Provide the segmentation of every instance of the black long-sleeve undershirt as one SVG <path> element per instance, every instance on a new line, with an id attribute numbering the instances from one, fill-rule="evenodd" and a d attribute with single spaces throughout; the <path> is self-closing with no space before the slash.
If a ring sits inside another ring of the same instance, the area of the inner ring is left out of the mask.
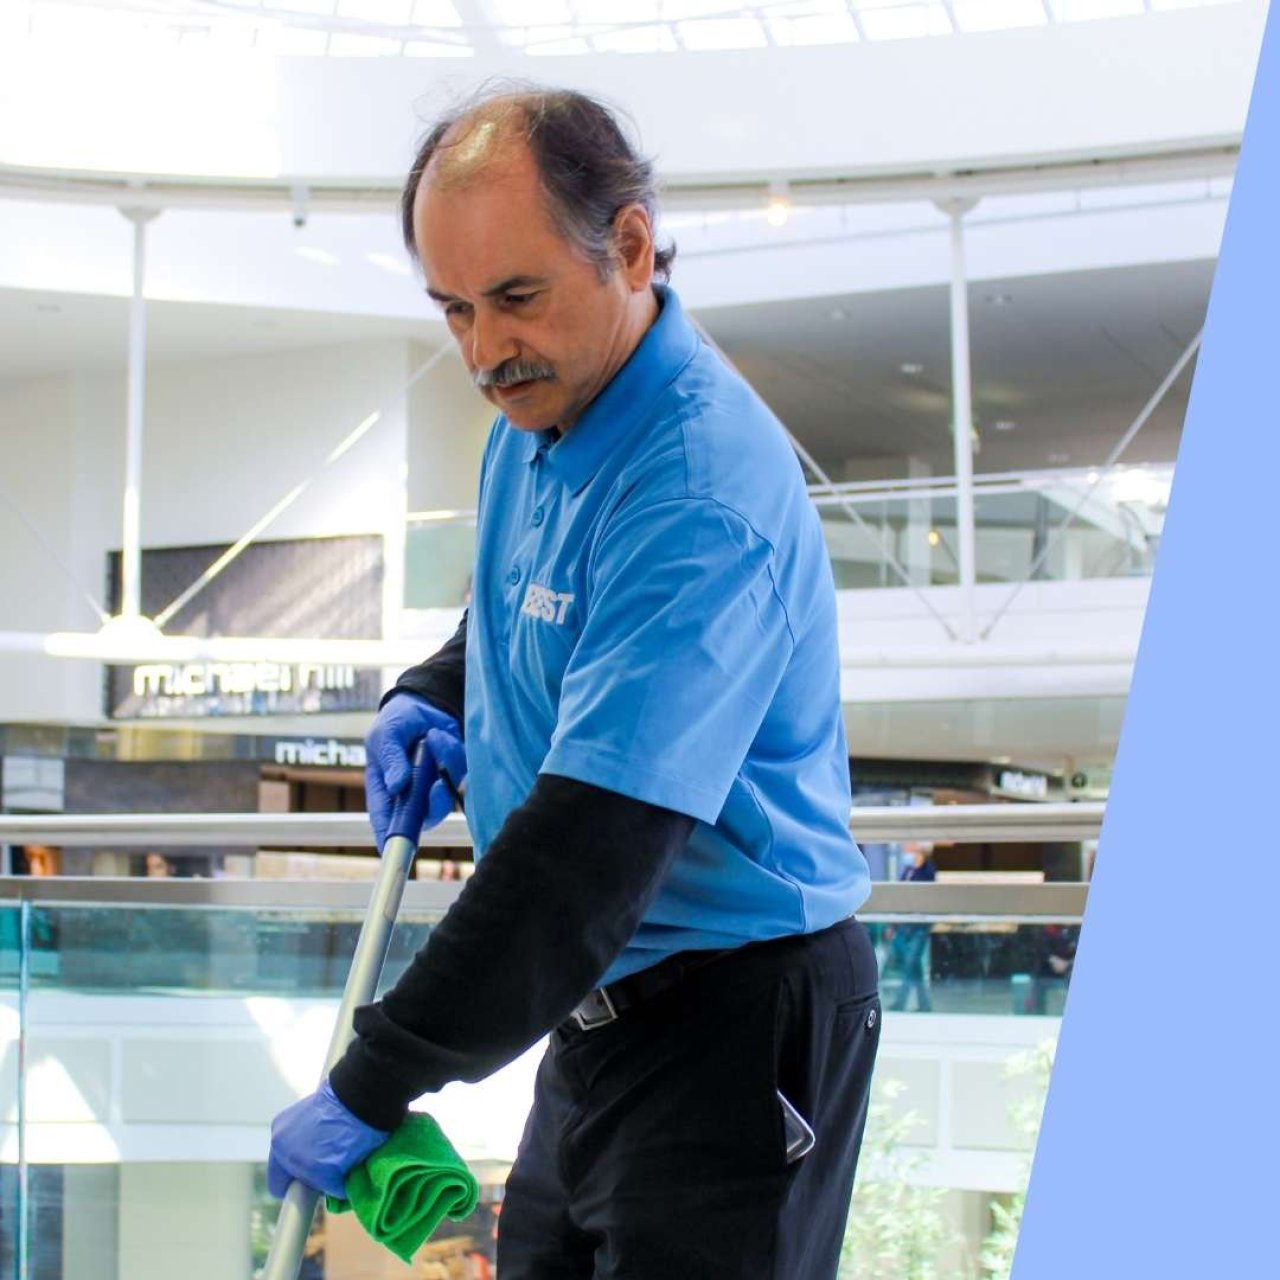
<path id="1" fill-rule="evenodd" d="M 394 988 L 378 1003 L 358 1009 L 354 1021 L 357 1037 L 331 1073 L 330 1084 L 344 1104 L 366 1123 L 389 1131 L 403 1121 L 409 1101 L 454 1080 L 478 1081 L 517 1056 L 565 1018 L 598 981 L 632 937 L 667 870 L 687 842 L 695 820 L 576 780 L 540 774 L 526 802 L 511 813 L 463 891 Z"/>

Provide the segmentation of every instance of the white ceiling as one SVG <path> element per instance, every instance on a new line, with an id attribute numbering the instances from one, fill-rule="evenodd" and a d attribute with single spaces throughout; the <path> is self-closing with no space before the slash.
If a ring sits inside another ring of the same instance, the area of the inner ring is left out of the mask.
<path id="1" fill-rule="evenodd" d="M 1183 262 L 974 284 L 970 291 L 974 409 L 981 443 L 975 468 L 985 472 L 1101 463 L 1204 322 L 1214 263 Z M 859 464 L 845 472 L 845 459 L 863 459 L 869 475 L 883 475 L 875 458 L 919 456 L 934 474 L 952 474 L 949 296 L 945 288 L 933 287 L 701 312 L 702 322 L 784 422 L 790 424 L 836 478 L 860 478 Z M 1130 463 L 1174 460 L 1192 372 L 1186 371 L 1124 457 Z M 902 365 L 922 365 L 921 373 L 903 372 Z"/>
<path id="2" fill-rule="evenodd" d="M 148 361 L 158 364 L 217 359 L 368 340 L 419 338 L 435 345 L 441 339 L 441 325 L 425 311 L 421 322 L 387 317 L 159 301 L 146 304 Z M 128 344 L 128 301 L 108 296 L 0 288 L 0 382 L 82 370 L 98 372 L 126 369 Z"/>
<path id="3" fill-rule="evenodd" d="M 979 472 L 1100 463 L 1203 323 L 1213 271 L 1212 262 L 1180 262 L 974 284 L 970 292 L 974 402 L 980 435 Z M 783 420 L 838 479 L 904 474 L 907 456 L 919 457 L 933 474 L 951 473 L 949 317 L 947 290 L 931 287 L 701 311 L 698 318 Z M 155 301 L 147 307 L 149 356 L 158 365 L 351 342 L 412 338 L 436 345 L 443 331 L 424 303 L 422 320 Z M 128 305 L 119 298 L 0 289 L 0 382 L 85 369 L 123 371 L 127 354 Z M 1129 463 L 1171 461 L 1175 456 L 1190 380 L 1188 369 L 1124 457 Z M 903 372 L 902 365 L 921 365 L 921 372 Z"/>

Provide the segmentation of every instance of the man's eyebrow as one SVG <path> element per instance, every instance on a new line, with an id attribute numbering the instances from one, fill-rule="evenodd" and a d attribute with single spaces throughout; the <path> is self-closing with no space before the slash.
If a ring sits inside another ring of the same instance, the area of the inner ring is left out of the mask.
<path id="1" fill-rule="evenodd" d="M 517 275 L 504 280 L 484 291 L 483 296 L 491 298 L 496 297 L 516 289 L 546 286 L 548 282 L 546 278 L 524 275 Z M 426 294 L 438 303 L 446 303 L 459 300 L 454 296 L 427 286 Z"/>

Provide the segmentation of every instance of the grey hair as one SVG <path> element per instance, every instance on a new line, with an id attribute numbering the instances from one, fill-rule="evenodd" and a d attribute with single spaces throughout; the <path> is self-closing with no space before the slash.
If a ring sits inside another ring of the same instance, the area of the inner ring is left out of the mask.
<path id="1" fill-rule="evenodd" d="M 652 162 L 641 155 L 625 133 L 615 111 L 581 92 L 508 82 L 486 86 L 437 120 L 422 141 L 401 194 L 400 210 L 403 240 L 411 255 L 418 254 L 413 225 L 413 205 L 423 175 L 441 147 L 455 143 L 445 138 L 468 121 L 498 115 L 528 146 L 536 163 L 553 220 L 563 236 L 596 266 L 603 280 L 617 267 L 611 232 L 619 210 L 637 203 L 645 209 L 654 227 L 658 218 L 657 185 Z M 676 254 L 675 243 L 655 243 L 654 277 L 662 281 L 669 279 Z"/>

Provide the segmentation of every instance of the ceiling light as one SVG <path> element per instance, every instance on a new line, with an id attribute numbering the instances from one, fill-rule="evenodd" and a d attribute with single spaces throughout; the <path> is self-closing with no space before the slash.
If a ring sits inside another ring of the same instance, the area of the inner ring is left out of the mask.
<path id="1" fill-rule="evenodd" d="M 1013 302 L 1013 296 L 1007 293 L 995 293 L 985 295 L 985 300 L 988 304 L 996 306 L 1007 306 Z"/>
<path id="2" fill-rule="evenodd" d="M 365 255 L 369 263 L 393 274 L 408 277 L 411 273 L 411 269 L 408 263 L 402 258 L 389 254 L 377 252 L 372 252 Z"/>
<path id="3" fill-rule="evenodd" d="M 936 547 L 940 545 L 941 541 L 941 535 L 937 529 L 930 529 L 927 534 L 927 538 L 928 544 L 932 547 Z"/>
<path id="4" fill-rule="evenodd" d="M 924 367 L 922 364 L 914 362 L 903 362 L 899 367 L 901 372 L 907 375 L 914 376 L 923 373 Z"/>
<path id="5" fill-rule="evenodd" d="M 295 249 L 297 255 L 311 262 L 321 265 L 333 267 L 341 265 L 341 261 L 338 256 L 326 250 L 309 246 L 300 246 Z"/>
<path id="6" fill-rule="evenodd" d="M 993 429 L 999 431 L 1005 432 L 1015 430 L 1018 425 L 1016 421 L 1004 419 L 1006 420 L 998 420 L 993 423 Z"/>
<path id="7" fill-rule="evenodd" d="M 837 307 L 833 309 L 829 312 L 829 318 L 833 321 L 843 321 L 849 318 L 849 313 L 845 309 Z"/>
<path id="8" fill-rule="evenodd" d="M 769 188 L 769 195 L 766 211 L 766 219 L 770 226 L 780 228 L 786 225 L 790 218 L 792 207 L 788 184 L 784 182 L 772 182 Z"/>

